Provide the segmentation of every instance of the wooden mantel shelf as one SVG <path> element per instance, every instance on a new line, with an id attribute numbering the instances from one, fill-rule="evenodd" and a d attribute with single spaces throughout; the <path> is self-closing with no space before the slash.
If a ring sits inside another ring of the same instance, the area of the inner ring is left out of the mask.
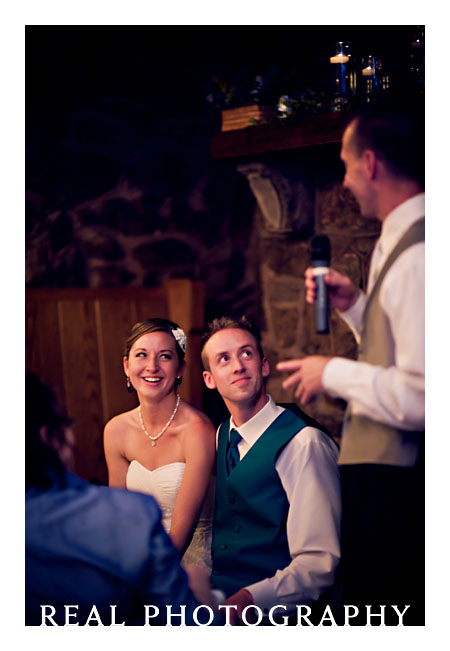
<path id="1" fill-rule="evenodd" d="M 343 132 L 351 117 L 348 113 L 331 113 L 325 114 L 305 116 L 301 125 L 294 126 L 274 125 L 261 125 L 238 130 L 220 132 L 213 135 L 211 143 L 211 158 L 218 159 L 240 157 L 290 149 L 336 143 L 340 142 Z"/>

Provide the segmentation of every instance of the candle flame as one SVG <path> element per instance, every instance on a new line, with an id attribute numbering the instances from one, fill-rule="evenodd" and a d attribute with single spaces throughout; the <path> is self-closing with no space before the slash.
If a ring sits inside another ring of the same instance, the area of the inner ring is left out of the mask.
<path id="1" fill-rule="evenodd" d="M 337 55 L 330 57 L 330 63 L 347 63 L 349 60 L 349 56 L 347 55 L 341 54 L 337 54 Z"/>

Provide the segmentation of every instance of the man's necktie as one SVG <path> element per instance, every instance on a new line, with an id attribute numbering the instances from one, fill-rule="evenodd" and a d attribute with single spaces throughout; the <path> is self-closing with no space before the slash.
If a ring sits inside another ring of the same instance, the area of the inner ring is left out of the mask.
<path id="1" fill-rule="evenodd" d="M 231 470 L 235 467 L 240 460 L 240 457 L 238 449 L 238 443 L 242 438 L 237 430 L 232 429 L 230 433 L 230 440 L 226 460 L 227 469 L 227 473 L 230 474 Z"/>

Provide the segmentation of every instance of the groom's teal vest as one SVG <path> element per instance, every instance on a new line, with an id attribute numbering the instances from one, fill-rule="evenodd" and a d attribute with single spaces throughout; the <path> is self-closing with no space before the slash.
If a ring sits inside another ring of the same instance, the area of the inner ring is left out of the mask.
<path id="1" fill-rule="evenodd" d="M 213 569 L 211 578 L 215 587 L 221 589 L 228 596 L 243 587 L 274 575 L 277 570 L 285 568 L 291 561 L 286 534 L 286 526 L 289 504 L 275 466 L 278 455 L 296 433 L 305 427 L 305 422 L 287 408 L 266 430 L 227 477 L 225 462 L 230 420 L 223 423 L 219 430 L 217 456 L 216 496 L 212 548 Z"/>

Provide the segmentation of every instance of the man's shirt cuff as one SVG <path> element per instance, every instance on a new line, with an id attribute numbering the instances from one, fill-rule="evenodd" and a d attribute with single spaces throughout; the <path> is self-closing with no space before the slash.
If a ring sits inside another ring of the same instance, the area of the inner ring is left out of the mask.
<path id="1" fill-rule="evenodd" d="M 279 602 L 276 592 L 270 580 L 268 578 L 261 581 L 245 587 L 251 594 L 255 605 L 261 610 L 264 616 L 268 616 L 269 610 Z"/>

